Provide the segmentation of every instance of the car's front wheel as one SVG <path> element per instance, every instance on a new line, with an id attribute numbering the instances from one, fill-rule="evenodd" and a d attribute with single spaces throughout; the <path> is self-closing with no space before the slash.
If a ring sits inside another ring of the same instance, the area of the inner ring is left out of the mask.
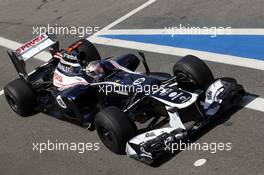
<path id="1" fill-rule="evenodd" d="M 104 109 L 97 114 L 95 118 L 95 125 L 98 135 L 105 146 L 110 150 L 115 153 L 120 154 L 124 154 L 125 152 L 126 142 L 130 139 L 136 135 L 136 128 L 134 124 L 129 119 L 124 112 L 117 108 L 118 107 L 111 106 Z"/>
<path id="2" fill-rule="evenodd" d="M 205 91 L 206 91 L 209 85 L 213 83 L 214 79 L 213 73 L 212 73 L 210 69 L 205 63 L 205 62 L 200 59 L 199 58 L 192 55 L 187 55 L 182 58 L 177 62 L 175 64 L 173 68 L 173 74 L 176 76 L 183 76 L 188 79 L 194 81 L 198 87 L 199 88 Z"/>

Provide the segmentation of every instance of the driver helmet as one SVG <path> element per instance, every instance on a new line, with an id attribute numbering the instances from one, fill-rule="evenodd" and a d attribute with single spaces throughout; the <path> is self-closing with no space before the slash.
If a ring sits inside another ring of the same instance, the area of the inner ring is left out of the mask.
<path id="1" fill-rule="evenodd" d="M 100 63 L 100 60 L 95 60 L 97 61 L 92 61 L 87 65 L 86 69 L 86 73 L 93 78 L 98 81 L 99 80 L 100 80 L 104 77 L 105 73 L 103 68 Z"/>

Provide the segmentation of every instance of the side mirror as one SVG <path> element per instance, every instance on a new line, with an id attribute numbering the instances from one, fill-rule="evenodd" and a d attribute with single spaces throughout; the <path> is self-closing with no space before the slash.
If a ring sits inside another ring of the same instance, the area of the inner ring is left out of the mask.
<path id="1" fill-rule="evenodd" d="M 144 65 L 146 72 L 146 74 L 149 74 L 150 71 L 148 65 L 146 61 L 145 56 L 143 52 L 139 52 L 137 53 L 141 56 L 143 65 Z"/>

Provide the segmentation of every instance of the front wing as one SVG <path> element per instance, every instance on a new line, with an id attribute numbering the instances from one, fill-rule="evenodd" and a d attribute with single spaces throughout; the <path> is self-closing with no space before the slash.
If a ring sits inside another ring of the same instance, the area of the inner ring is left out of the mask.
<path id="1" fill-rule="evenodd" d="M 169 152 L 168 145 L 179 141 L 185 138 L 192 133 L 197 131 L 218 116 L 221 116 L 222 112 L 226 112 L 237 105 L 245 94 L 243 87 L 237 83 L 234 79 L 228 78 L 223 78 L 215 81 L 207 90 L 205 94 L 205 100 L 203 103 L 203 107 L 204 109 L 202 118 L 203 120 L 197 122 L 190 128 L 185 128 L 178 114 L 177 109 L 173 113 L 170 106 L 166 106 L 167 111 L 170 118 L 170 127 L 152 130 L 142 134 L 138 135 L 127 142 L 126 149 L 126 153 L 128 156 L 145 163 L 150 164 L 154 162 L 159 155 Z"/>

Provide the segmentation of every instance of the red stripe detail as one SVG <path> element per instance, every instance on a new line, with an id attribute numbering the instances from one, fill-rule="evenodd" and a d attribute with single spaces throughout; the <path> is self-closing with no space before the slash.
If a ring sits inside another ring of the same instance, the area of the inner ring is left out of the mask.
<path id="1" fill-rule="evenodd" d="M 54 56 L 55 58 L 62 59 L 62 53 L 61 55 L 58 51 Z"/>

